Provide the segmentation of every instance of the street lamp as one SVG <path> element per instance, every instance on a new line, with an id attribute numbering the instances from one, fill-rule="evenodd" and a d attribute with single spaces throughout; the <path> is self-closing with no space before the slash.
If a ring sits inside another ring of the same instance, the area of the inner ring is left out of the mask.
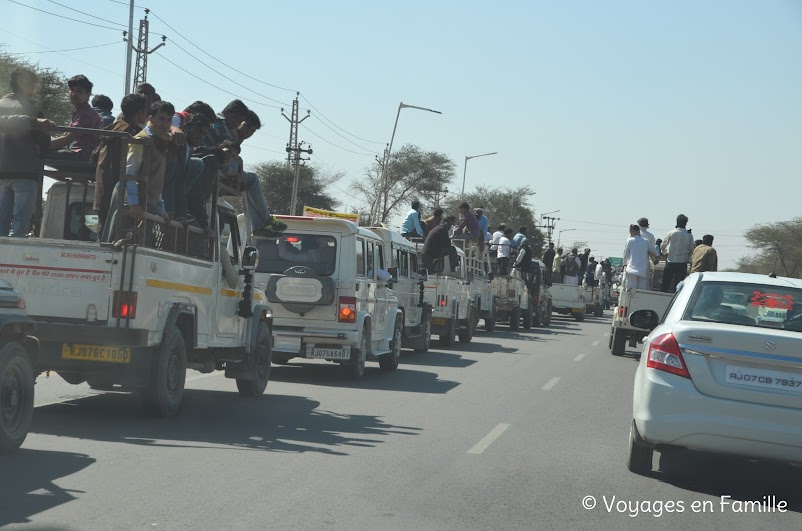
<path id="1" fill-rule="evenodd" d="M 570 229 L 567 229 L 558 231 L 558 241 L 557 246 L 559 249 L 560 245 L 561 235 L 563 232 L 567 232 L 577 230 L 574 228 Z"/>
<path id="2" fill-rule="evenodd" d="M 493 152 L 491 153 L 486 153 L 478 155 L 470 156 L 465 157 L 464 165 L 463 180 L 461 194 L 461 200 L 464 200 L 464 191 L 466 179 L 466 175 L 467 163 L 470 159 L 498 154 L 498 152 Z"/>
<path id="3" fill-rule="evenodd" d="M 400 101 L 395 121 L 390 143 L 384 154 L 384 160 L 380 177 L 380 190 L 373 210 L 371 213 L 371 221 L 374 221 L 374 213 L 378 215 L 379 204 L 384 193 L 386 184 L 385 177 L 386 170 L 388 165 L 398 122 L 400 115 L 400 111 L 405 108 L 410 108 L 439 114 L 443 114 L 440 111 L 412 105 L 405 104 Z"/>

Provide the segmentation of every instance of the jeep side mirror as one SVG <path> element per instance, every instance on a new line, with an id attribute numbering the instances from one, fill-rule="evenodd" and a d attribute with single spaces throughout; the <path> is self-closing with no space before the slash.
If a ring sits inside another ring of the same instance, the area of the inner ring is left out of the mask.
<path id="1" fill-rule="evenodd" d="M 392 276 L 392 281 L 397 283 L 398 279 L 398 268 L 394 266 L 387 269 L 388 273 Z"/>
<path id="2" fill-rule="evenodd" d="M 424 281 L 428 280 L 428 271 L 426 268 L 422 268 L 418 270 L 418 273 L 420 280 L 424 280 Z"/>
<path id="3" fill-rule="evenodd" d="M 258 264 L 259 257 L 259 253 L 256 248 L 251 246 L 246 246 L 243 252 L 242 263 L 242 268 L 247 271 L 251 271 L 255 270 Z"/>

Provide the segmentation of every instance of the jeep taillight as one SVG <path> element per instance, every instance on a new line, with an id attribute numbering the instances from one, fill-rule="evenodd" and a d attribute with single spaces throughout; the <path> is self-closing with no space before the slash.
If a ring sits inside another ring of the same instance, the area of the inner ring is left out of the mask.
<path id="1" fill-rule="evenodd" d="M 667 372 L 690 379 L 691 378 L 677 341 L 671 333 L 667 333 L 656 337 L 650 342 L 647 357 L 647 367 Z"/>
<path id="2" fill-rule="evenodd" d="M 446 307 L 448 303 L 448 296 L 446 295 L 439 295 L 438 298 L 438 306 L 441 307 Z"/>
<path id="3" fill-rule="evenodd" d="M 119 318 L 134 319 L 136 316 L 137 296 L 137 292 L 132 292 L 115 290 L 113 295 L 112 316 L 115 318 Z"/>
<path id="4" fill-rule="evenodd" d="M 622 306 L 619 306 L 618 309 L 618 316 L 622 318 L 626 317 L 627 313 L 627 308 Z"/>
<path id="5" fill-rule="evenodd" d="M 338 322 L 354 323 L 356 318 L 356 297 L 348 297 L 342 296 L 339 297 L 338 312 Z"/>

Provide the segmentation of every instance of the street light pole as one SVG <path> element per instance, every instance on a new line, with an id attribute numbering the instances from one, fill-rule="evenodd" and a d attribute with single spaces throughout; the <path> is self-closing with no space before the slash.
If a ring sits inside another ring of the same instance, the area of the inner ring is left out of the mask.
<path id="1" fill-rule="evenodd" d="M 557 245 L 558 249 L 560 247 L 561 235 L 563 232 L 567 232 L 577 230 L 574 228 L 570 229 L 567 229 L 558 231 L 558 241 Z"/>
<path id="2" fill-rule="evenodd" d="M 467 163 L 470 159 L 498 154 L 498 152 L 493 152 L 491 153 L 486 153 L 478 155 L 470 156 L 465 156 L 464 167 L 463 178 L 461 194 L 460 199 L 464 201 L 464 192 L 466 179 L 466 175 Z"/>
<path id="3" fill-rule="evenodd" d="M 377 215 L 380 208 L 381 199 L 385 194 L 386 185 L 385 176 L 390 157 L 394 139 L 400 115 L 400 111 L 405 108 L 411 108 L 430 112 L 438 114 L 443 114 L 439 111 L 422 107 L 406 104 L 400 102 L 398 108 L 390 143 L 384 155 L 384 161 L 382 165 L 380 177 L 380 186 L 379 193 L 371 213 L 371 221 L 375 223 L 375 215 Z"/>

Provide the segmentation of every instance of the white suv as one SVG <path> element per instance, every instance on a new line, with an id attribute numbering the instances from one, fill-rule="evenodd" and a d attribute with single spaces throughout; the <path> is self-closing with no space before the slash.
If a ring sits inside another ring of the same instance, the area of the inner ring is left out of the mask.
<path id="1" fill-rule="evenodd" d="M 288 226 L 282 236 L 253 238 L 261 256 L 255 274 L 255 284 L 264 291 L 274 307 L 274 337 L 273 362 L 283 364 L 295 357 L 323 359 L 340 364 L 349 377 L 358 378 L 363 375 L 366 359 L 377 359 L 382 369 L 393 370 L 398 367 L 404 324 L 404 316 L 389 283 L 388 262 L 381 239 L 374 233 L 346 220 L 326 218 L 278 216 Z"/>

